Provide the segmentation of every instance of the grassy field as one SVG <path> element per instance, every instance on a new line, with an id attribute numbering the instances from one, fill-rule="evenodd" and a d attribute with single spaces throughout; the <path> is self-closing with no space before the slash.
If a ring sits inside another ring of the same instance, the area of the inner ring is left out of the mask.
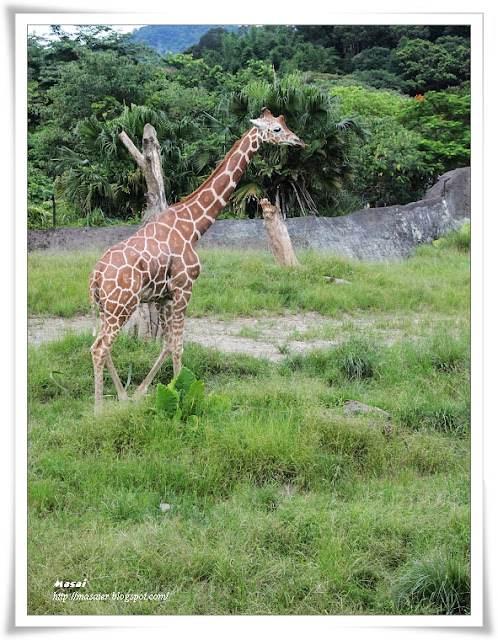
<path id="1" fill-rule="evenodd" d="M 310 254 L 300 255 L 301 270 L 277 269 L 268 254 L 203 252 L 203 272 L 195 285 L 190 314 L 228 316 L 318 312 L 326 318 L 368 314 L 374 322 L 387 317 L 405 318 L 406 329 L 415 313 L 425 328 L 424 336 L 410 337 L 408 330 L 390 345 L 375 341 L 367 327 L 329 349 L 286 358 L 279 363 L 187 345 L 183 364 L 205 382 L 207 393 L 229 394 L 229 403 L 206 403 L 198 408 L 196 420 L 170 419 L 156 406 L 155 389 L 141 403 L 121 405 L 108 396 L 103 414 L 93 416 L 93 374 L 89 350 L 93 338 L 88 332 L 29 349 L 29 614 L 468 614 L 470 580 L 469 253 L 457 235 L 437 247 L 422 247 L 412 259 L 398 264 L 369 265 Z M 88 311 L 87 280 L 98 254 L 38 254 L 29 256 L 29 313 L 69 316 Z M 113 349 L 115 363 L 124 380 L 132 361 L 131 390 L 146 375 L 160 346 L 122 335 Z M 390 419 L 377 414 L 345 414 L 344 405 L 351 399 L 389 411 Z M 85 588 L 53 589 L 55 580 L 86 580 Z M 154 383 L 168 383 L 172 376 L 171 362 L 166 362 Z M 105 600 L 71 599 L 71 593 L 109 595 Z M 353 285 L 333 287 L 323 276 L 349 279 Z M 67 600 L 54 599 L 54 591 L 69 594 Z M 112 382 L 107 378 L 105 393 L 114 394 Z"/>

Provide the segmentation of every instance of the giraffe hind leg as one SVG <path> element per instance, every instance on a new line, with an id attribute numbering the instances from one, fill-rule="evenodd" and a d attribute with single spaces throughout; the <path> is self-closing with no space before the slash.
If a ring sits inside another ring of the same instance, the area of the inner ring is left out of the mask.
<path id="1" fill-rule="evenodd" d="M 108 351 L 107 346 L 104 341 L 105 337 L 101 330 L 91 348 L 94 371 L 95 395 L 95 402 L 94 407 L 96 415 L 101 410 L 103 403 L 103 374 L 104 366 Z"/>
<path id="2" fill-rule="evenodd" d="M 109 367 L 110 350 L 120 330 L 110 328 L 103 320 L 99 333 L 91 348 L 94 369 L 95 387 L 95 413 L 99 412 L 103 404 L 103 375 L 104 367 L 107 362 L 114 382 L 118 391 L 118 397 L 121 390 L 126 395 L 111 359 Z"/>

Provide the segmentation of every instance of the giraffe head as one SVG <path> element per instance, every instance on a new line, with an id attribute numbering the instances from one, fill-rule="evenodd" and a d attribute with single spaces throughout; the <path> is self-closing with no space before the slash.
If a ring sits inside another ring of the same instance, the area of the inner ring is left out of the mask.
<path id="1" fill-rule="evenodd" d="M 306 145 L 301 139 L 288 129 L 282 115 L 275 118 L 265 106 L 262 110 L 262 117 L 249 120 L 258 130 L 261 135 L 264 142 L 277 145 L 298 146 L 304 148 Z"/>

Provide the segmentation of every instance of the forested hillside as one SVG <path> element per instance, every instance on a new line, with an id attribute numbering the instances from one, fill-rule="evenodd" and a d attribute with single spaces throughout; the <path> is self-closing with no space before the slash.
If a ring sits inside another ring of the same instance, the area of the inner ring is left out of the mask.
<path id="1" fill-rule="evenodd" d="M 148 25 L 134 30 L 132 34 L 135 42 L 143 43 L 155 49 L 162 54 L 183 52 L 187 48 L 197 44 L 202 36 L 207 32 L 221 26 L 219 25 Z M 223 30 L 229 30 L 238 29 L 235 26 L 226 26 Z"/>
<path id="2" fill-rule="evenodd" d="M 220 26 L 199 30 L 192 45 L 193 26 L 186 28 L 151 25 L 125 36 L 103 26 L 80 27 L 74 36 L 57 27 L 58 39 L 28 38 L 28 71 L 29 227 L 42 229 L 52 224 L 52 196 L 55 192 L 58 224 L 103 224 L 126 220 L 137 221 L 144 204 L 145 185 L 138 167 L 117 136 L 124 129 L 139 148 L 144 124 L 149 121 L 156 128 L 161 147 L 168 203 L 179 199 L 194 190 L 213 170 L 263 106 L 284 116 L 289 127 L 307 143 L 306 149 L 262 148 L 244 175 L 225 210 L 224 216 L 257 216 L 259 197 L 278 198 L 286 215 L 341 215 L 367 205 L 401 204 L 418 199 L 443 171 L 470 164 L 470 28 L 463 26 L 244 26 L 236 30 Z"/>

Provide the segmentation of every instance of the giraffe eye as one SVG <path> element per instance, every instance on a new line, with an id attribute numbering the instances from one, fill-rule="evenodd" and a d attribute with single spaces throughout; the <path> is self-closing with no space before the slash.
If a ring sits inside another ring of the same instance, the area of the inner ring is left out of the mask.
<path id="1" fill-rule="evenodd" d="M 274 128 L 273 131 L 277 133 L 281 131 L 281 127 L 278 126 Z"/>

